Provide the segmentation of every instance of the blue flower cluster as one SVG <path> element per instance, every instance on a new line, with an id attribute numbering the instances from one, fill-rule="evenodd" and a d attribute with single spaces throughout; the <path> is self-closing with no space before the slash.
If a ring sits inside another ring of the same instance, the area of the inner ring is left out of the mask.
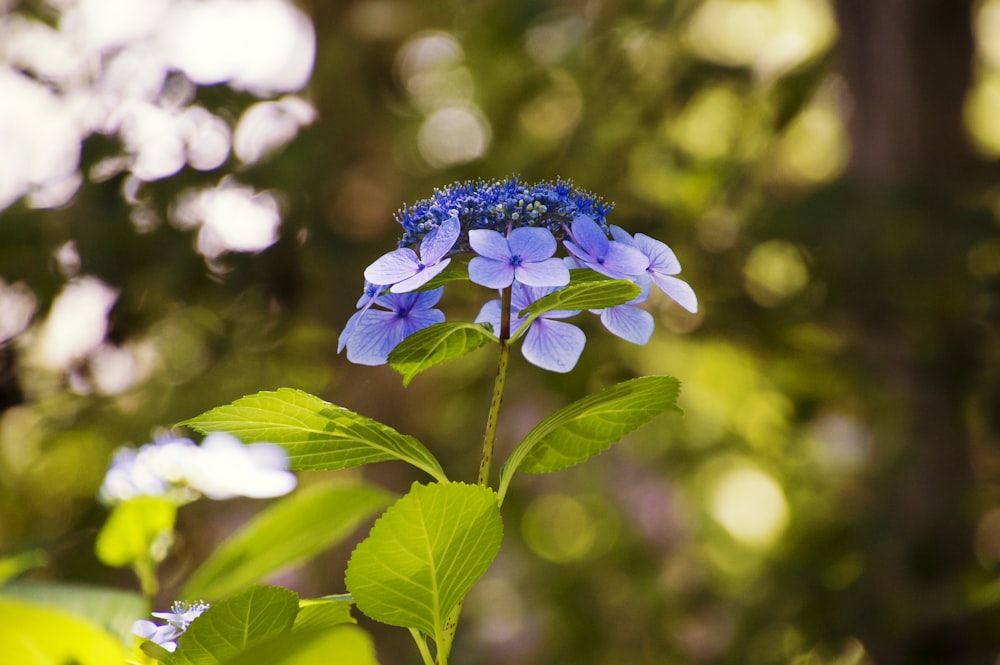
<path id="1" fill-rule="evenodd" d="M 674 276 L 682 269 L 673 251 L 665 244 L 641 233 L 634 236 L 605 220 L 612 206 L 565 181 L 527 185 L 514 178 L 501 181 L 459 183 L 435 192 L 434 196 L 401 210 L 396 218 L 405 231 L 397 249 L 379 258 L 365 270 L 365 291 L 340 336 L 338 352 L 346 348 L 349 361 L 373 366 L 387 362 L 388 355 L 403 339 L 417 331 L 446 319 L 437 307 L 444 287 L 419 290 L 447 268 L 455 254 L 473 254 L 467 269 L 470 281 L 497 291 L 511 288 L 512 311 L 515 315 L 536 300 L 570 284 L 570 269 L 589 269 L 611 278 L 631 280 L 642 288 L 640 295 L 629 303 L 594 311 L 610 332 L 638 345 L 647 343 L 654 329 L 653 316 L 637 306 L 648 298 L 653 285 L 690 312 L 697 312 L 697 299 L 690 285 Z M 551 311 L 534 320 L 523 335 L 522 354 L 534 365 L 556 372 L 569 372 L 575 365 L 585 345 L 585 335 L 578 327 L 561 320 L 577 315 L 579 311 Z M 501 331 L 501 299 L 486 302 L 476 319 Z M 518 331 L 525 321 L 516 317 L 509 329 Z M 555 256 L 561 243 L 567 255 Z"/>

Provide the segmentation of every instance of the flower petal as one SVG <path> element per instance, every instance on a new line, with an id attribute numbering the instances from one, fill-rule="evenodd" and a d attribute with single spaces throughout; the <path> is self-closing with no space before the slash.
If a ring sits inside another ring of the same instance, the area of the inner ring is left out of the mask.
<path id="1" fill-rule="evenodd" d="M 404 293 L 412 291 L 421 287 L 446 268 L 452 260 L 449 258 L 432 265 L 429 264 L 414 275 L 395 284 L 391 288 L 391 292 L 396 293 Z"/>
<path id="2" fill-rule="evenodd" d="M 681 266 L 675 254 L 665 243 L 640 233 L 634 237 L 634 246 L 644 253 L 650 260 L 649 270 L 669 275 L 673 275 L 681 272 Z"/>
<path id="3" fill-rule="evenodd" d="M 687 311 L 695 314 L 698 310 L 698 304 L 696 295 L 691 286 L 684 281 L 674 277 L 654 273 L 652 276 L 654 283 L 665 293 Z"/>
<path id="4" fill-rule="evenodd" d="M 537 366 L 554 372 L 565 373 L 571 371 L 579 359 L 586 342 L 586 337 L 582 330 L 572 324 L 540 318 L 531 325 L 522 344 L 522 354 L 528 361 Z"/>
<path id="5" fill-rule="evenodd" d="M 452 216 L 443 222 L 437 228 L 426 235 L 420 245 L 420 255 L 423 262 L 428 265 L 436 264 L 452 249 L 461 231 L 461 226 L 457 216 Z"/>
<path id="6" fill-rule="evenodd" d="M 542 261 L 551 257 L 555 254 L 557 247 L 556 239 L 548 229 L 535 227 L 521 227 L 512 230 L 507 238 L 510 254 L 514 256 L 519 256 L 524 262 L 535 262 Z"/>
<path id="7" fill-rule="evenodd" d="M 413 276 L 418 271 L 418 257 L 410 248 L 400 248 L 384 255 L 366 268 L 364 272 L 365 279 L 376 284 L 391 285 Z"/>
<path id="8" fill-rule="evenodd" d="M 524 263 L 513 269 L 514 279 L 526 285 L 534 287 L 559 287 L 567 285 L 570 277 L 568 268 L 561 258 L 551 258 L 538 262 Z"/>
<path id="9" fill-rule="evenodd" d="M 636 248 L 620 242 L 612 241 L 608 246 L 603 266 L 606 270 L 628 276 L 634 276 L 643 274 L 649 265 L 649 260 L 645 254 Z"/>
<path id="10" fill-rule="evenodd" d="M 644 309 L 626 304 L 605 309 L 601 312 L 600 319 L 606 328 L 615 335 L 635 344 L 644 345 L 649 341 L 655 326 L 653 316 Z"/>
<path id="11" fill-rule="evenodd" d="M 499 232 L 486 229 L 475 229 L 469 231 L 469 242 L 472 249 L 481 256 L 488 258 L 509 262 L 511 254 L 507 239 Z"/>
<path id="12" fill-rule="evenodd" d="M 497 289 L 509 286 L 515 277 L 515 271 L 508 256 L 504 259 L 494 259 L 481 256 L 471 258 L 468 267 L 468 272 L 470 280 L 475 283 L 484 286 Z"/>
<path id="13" fill-rule="evenodd" d="M 357 364 L 372 365 L 386 364 L 389 353 L 403 338 L 402 318 L 394 312 L 390 312 L 379 310 L 370 310 L 367 316 L 358 322 L 353 333 L 346 343 L 348 360 Z"/>
<path id="14" fill-rule="evenodd" d="M 572 236 L 575 243 L 594 258 L 601 257 L 606 254 L 609 243 L 607 235 L 593 219 L 585 215 L 577 215 L 571 225 Z"/>

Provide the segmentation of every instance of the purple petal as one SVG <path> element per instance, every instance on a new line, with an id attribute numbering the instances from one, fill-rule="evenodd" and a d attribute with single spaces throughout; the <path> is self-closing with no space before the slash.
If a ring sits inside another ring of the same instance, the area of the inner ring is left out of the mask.
<path id="1" fill-rule="evenodd" d="M 566 258 L 574 260 L 581 264 L 586 264 L 595 261 L 595 257 L 592 256 L 585 250 L 569 240 L 565 240 L 564 245 L 572 256 Z"/>
<path id="2" fill-rule="evenodd" d="M 440 301 L 444 290 L 442 286 L 434 289 L 403 295 L 393 296 L 393 301 L 398 300 L 397 304 L 404 307 L 408 307 L 413 310 L 426 309 L 433 307 Z"/>
<path id="3" fill-rule="evenodd" d="M 557 248 L 557 243 L 551 232 L 544 228 L 530 227 L 520 227 L 511 231 L 507 239 L 511 256 L 519 256 L 524 262 L 538 262 L 553 257 Z"/>
<path id="4" fill-rule="evenodd" d="M 634 245 L 633 237 L 627 232 L 619 226 L 615 225 L 610 225 L 609 228 L 613 240 L 629 245 Z"/>
<path id="5" fill-rule="evenodd" d="M 609 241 L 606 234 L 594 220 L 584 215 L 577 215 L 572 222 L 571 229 L 574 243 L 595 258 L 604 256 L 608 250 Z"/>
<path id="6" fill-rule="evenodd" d="M 538 262 L 525 263 L 513 268 L 514 278 L 523 284 L 534 287 L 560 287 L 569 284 L 569 270 L 565 263 L 559 258 L 551 258 Z"/>
<path id="7" fill-rule="evenodd" d="M 515 277 L 515 271 L 508 256 L 505 260 L 497 260 L 480 256 L 471 259 L 468 266 L 468 272 L 470 280 L 475 283 L 490 288 L 499 289 L 510 285 Z"/>
<path id="8" fill-rule="evenodd" d="M 641 308 L 627 304 L 605 309 L 600 316 L 600 320 L 608 330 L 617 336 L 635 344 L 644 345 L 649 341 L 654 329 L 654 319 L 650 313 Z"/>
<path id="9" fill-rule="evenodd" d="M 452 248 L 460 233 L 461 227 L 457 216 L 452 216 L 443 222 L 437 228 L 426 235 L 420 245 L 420 255 L 423 262 L 428 265 L 437 264 Z"/>
<path id="10" fill-rule="evenodd" d="M 338 339 L 338 345 L 337 352 L 338 354 L 342 352 L 353 332 L 359 320 L 364 316 L 368 309 L 367 307 L 364 309 L 357 312 L 349 318 Z"/>
<path id="11" fill-rule="evenodd" d="M 364 270 L 364 276 L 369 282 L 388 285 L 397 283 L 414 275 L 418 270 L 418 257 L 410 248 L 400 248 L 382 256 Z"/>
<path id="12" fill-rule="evenodd" d="M 474 323 L 489 323 L 493 328 L 495 333 L 499 333 L 501 325 L 501 302 L 498 298 L 487 302 L 483 305 L 475 319 Z"/>
<path id="13" fill-rule="evenodd" d="M 609 242 L 602 267 L 609 271 L 623 275 L 634 276 L 643 274 L 649 265 L 649 260 L 646 255 L 636 248 L 617 241 Z"/>
<path id="14" fill-rule="evenodd" d="M 692 288 L 684 281 L 677 278 L 657 273 L 653 273 L 652 278 L 655 284 L 667 295 L 689 312 L 694 313 L 698 312 L 698 305 L 697 298 Z"/>
<path id="15" fill-rule="evenodd" d="M 403 323 L 403 339 L 418 331 L 435 324 L 445 322 L 445 315 L 441 310 L 435 309 L 428 309 L 424 310 L 414 310 L 406 317 L 402 319 Z"/>
<path id="16" fill-rule="evenodd" d="M 424 285 L 434 277 L 445 269 L 452 259 L 449 258 L 432 265 L 428 264 L 425 268 L 419 270 L 416 274 L 393 285 L 391 289 L 392 293 L 403 293 L 412 291 Z"/>
<path id="17" fill-rule="evenodd" d="M 509 262 L 511 257 L 511 252 L 506 238 L 498 232 L 486 229 L 469 230 L 469 242 L 472 249 L 481 256 L 492 259 Z"/>
<path id="18" fill-rule="evenodd" d="M 681 272 L 681 265 L 673 251 L 664 243 L 643 234 L 636 234 L 634 241 L 634 246 L 644 253 L 649 259 L 649 270 L 668 275 L 673 275 Z"/>
<path id="19" fill-rule="evenodd" d="M 358 321 L 353 333 L 347 341 L 347 359 L 354 363 L 368 365 L 378 365 L 385 364 L 389 353 L 403 338 L 403 331 L 402 320 L 396 313 L 379 310 L 371 310 L 365 318 Z"/>
<path id="20" fill-rule="evenodd" d="M 522 344 L 522 354 L 528 361 L 537 366 L 554 372 L 565 373 L 573 369 L 583 350 L 586 340 L 585 334 L 578 328 L 571 324 L 543 319 L 537 319 L 530 327 Z"/>

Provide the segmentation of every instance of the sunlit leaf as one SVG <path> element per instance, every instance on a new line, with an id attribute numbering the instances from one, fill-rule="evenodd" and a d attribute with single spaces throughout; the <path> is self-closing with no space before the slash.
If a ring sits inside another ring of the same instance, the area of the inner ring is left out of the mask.
<path id="1" fill-rule="evenodd" d="M 138 496 L 116 505 L 98 535 L 95 548 L 99 560 L 106 565 L 114 567 L 125 567 L 144 560 L 159 561 L 163 559 L 171 542 L 177 507 L 175 503 L 162 497 Z"/>
<path id="2" fill-rule="evenodd" d="M 348 597 L 341 596 L 336 598 L 300 599 L 299 604 L 299 611 L 296 617 L 293 630 L 297 631 L 304 630 L 317 630 L 331 627 L 342 624 L 356 622 L 350 612 L 354 601 Z"/>
<path id="3" fill-rule="evenodd" d="M 135 620 L 147 613 L 146 602 L 139 593 L 124 590 L 75 584 L 19 583 L 0 587 L 0 598 L 20 599 L 69 613 L 96 625 L 117 636 L 124 645 L 131 641 L 131 629 Z"/>
<path id="4" fill-rule="evenodd" d="M 0 558 L 0 584 L 12 579 L 21 573 L 26 571 L 46 564 L 48 557 L 46 553 L 42 550 L 30 550 L 18 554 Z"/>
<path id="5" fill-rule="evenodd" d="M 288 450 L 290 458 L 290 468 L 294 470 L 333 470 L 390 460 L 404 460 L 439 480 L 447 479 L 438 461 L 419 441 L 378 422 L 304 392 L 289 388 L 282 388 L 276 391 L 266 391 L 243 397 L 228 405 L 221 406 L 181 423 L 203 433 L 219 431 L 228 432 L 247 442 L 272 442 Z"/>
<path id="6" fill-rule="evenodd" d="M 332 629 L 297 631 L 279 636 L 252 647 L 239 656 L 227 662 L 226 665 L 315 665 L 325 663 L 340 665 L 378 665 L 373 639 L 364 630 L 352 625 L 341 625 Z"/>
<path id="7" fill-rule="evenodd" d="M 519 318 L 530 314 L 533 318 L 552 310 L 581 310 L 606 308 L 625 303 L 640 295 L 642 289 L 636 284 L 627 280 L 615 280 L 593 281 L 586 280 L 568 286 L 538 299 L 518 314 Z"/>
<path id="8" fill-rule="evenodd" d="M 607 448 L 625 435 L 665 411 L 680 411 L 676 403 L 679 393 L 679 382 L 670 376 L 646 376 L 619 383 L 564 407 L 544 420 L 529 432 L 512 453 L 501 470 L 499 492 L 502 501 L 514 473 L 519 470 L 529 473 L 546 473 L 563 469 L 583 461 Z"/>
<path id="9" fill-rule="evenodd" d="M 126 655 L 124 647 L 117 638 L 94 624 L 75 615 L 23 600 L 0 596 L 0 651 L 2 662 L 19 665 L 61 665 L 71 663 L 78 665 L 103 665 L 123 663 Z"/>
<path id="10" fill-rule="evenodd" d="M 389 365 L 403 376 L 404 387 L 418 374 L 438 364 L 467 354 L 496 339 L 487 328 L 479 324 L 464 322 L 444 322 L 427 327 L 407 337 L 389 355 Z"/>
<path id="11" fill-rule="evenodd" d="M 411 491 L 390 507 L 375 524 L 369 536 L 354 550 L 347 569 L 346 583 L 359 609 L 372 618 L 391 625 L 414 628 L 435 639 L 439 649 L 447 650 L 450 645 L 446 631 L 446 617 L 487 569 L 499 550 L 502 537 L 502 525 L 496 494 L 488 487 L 456 483 L 426 485 L 414 484 Z"/>
<path id="12" fill-rule="evenodd" d="M 353 532 L 360 522 L 372 516 L 390 502 L 392 496 L 375 486 L 337 482 L 308 486 L 281 500 L 259 514 L 220 546 L 189 578 L 180 595 L 184 599 L 210 601 L 228 596 L 261 580 L 266 576 L 284 567 L 299 563 L 320 552 Z"/>
<path id="13" fill-rule="evenodd" d="M 298 596 L 292 591 L 279 587 L 255 586 L 231 598 L 213 604 L 191 623 L 187 630 L 178 640 L 178 654 L 194 665 L 215 665 L 227 662 L 251 646 L 265 641 L 290 630 L 298 613 Z"/>

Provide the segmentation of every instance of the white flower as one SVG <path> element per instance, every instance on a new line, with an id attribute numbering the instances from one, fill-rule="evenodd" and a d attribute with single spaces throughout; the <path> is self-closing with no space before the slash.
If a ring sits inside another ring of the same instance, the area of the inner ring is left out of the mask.
<path id="1" fill-rule="evenodd" d="M 171 608 L 172 612 L 153 612 L 152 616 L 167 621 L 163 626 L 147 620 L 138 620 L 133 625 L 132 632 L 139 637 L 150 640 L 171 652 L 175 651 L 177 647 L 176 639 L 183 634 L 190 624 L 208 608 L 208 604 L 203 602 L 187 603 L 176 601 Z"/>
<path id="2" fill-rule="evenodd" d="M 139 496 L 164 496 L 181 503 L 189 502 L 203 495 L 213 499 L 225 499 L 241 496 L 260 498 L 282 496 L 296 487 L 296 476 L 288 471 L 288 455 L 281 447 L 267 443 L 244 444 L 230 434 L 213 432 L 207 436 L 200 447 L 187 438 L 164 439 L 144 445 L 138 449 L 122 448 L 117 451 L 98 493 L 106 503 L 112 504 Z"/>

